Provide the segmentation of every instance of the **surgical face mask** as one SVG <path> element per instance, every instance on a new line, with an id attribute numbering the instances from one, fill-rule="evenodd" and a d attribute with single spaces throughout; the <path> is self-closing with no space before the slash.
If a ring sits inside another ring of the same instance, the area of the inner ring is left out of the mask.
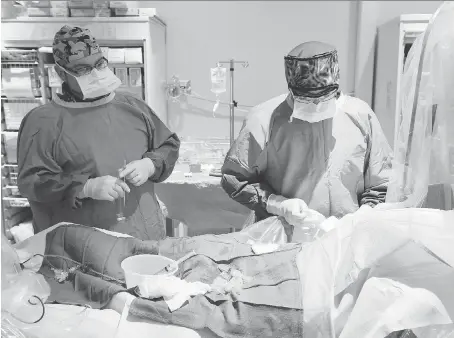
<path id="1" fill-rule="evenodd" d="M 336 96 L 330 99 L 316 104 L 312 102 L 301 101 L 294 97 L 294 105 L 292 114 L 290 118 L 290 122 L 294 118 L 312 123 L 320 122 L 321 121 L 332 118 L 335 116 L 337 108 L 336 101 Z"/>
<path id="2" fill-rule="evenodd" d="M 117 77 L 114 74 L 108 67 L 101 69 L 93 68 L 89 73 L 79 76 L 70 73 L 63 67 L 59 66 L 63 71 L 72 77 L 76 80 L 81 90 L 84 99 L 91 99 L 103 96 L 111 93 L 117 89 L 121 84 L 121 80 Z"/>

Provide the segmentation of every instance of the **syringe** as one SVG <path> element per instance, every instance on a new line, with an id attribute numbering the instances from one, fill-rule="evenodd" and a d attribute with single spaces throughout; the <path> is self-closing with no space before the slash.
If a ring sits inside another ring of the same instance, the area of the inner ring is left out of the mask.
<path id="1" fill-rule="evenodd" d="M 126 196 L 126 195 L 123 196 L 125 197 L 119 198 L 117 200 L 117 222 L 124 222 L 126 219 L 124 215 L 124 210 L 126 203 L 125 204 Z M 118 169 L 118 177 L 120 180 L 120 173 L 122 170 L 126 165 L 126 159 L 124 162 L 124 167 L 120 169 Z M 124 183 L 125 182 L 125 178 L 123 178 Z"/>

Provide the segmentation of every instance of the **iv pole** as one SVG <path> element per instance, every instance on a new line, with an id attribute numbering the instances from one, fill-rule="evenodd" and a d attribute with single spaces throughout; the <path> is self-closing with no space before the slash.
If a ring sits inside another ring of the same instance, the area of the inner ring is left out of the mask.
<path id="1" fill-rule="evenodd" d="M 230 145 L 231 147 L 233 143 L 235 138 L 234 129 L 234 120 L 235 115 L 234 111 L 236 106 L 237 108 L 237 103 L 234 99 L 234 68 L 235 64 L 242 64 L 243 68 L 247 68 L 249 65 L 247 61 L 237 61 L 233 59 L 228 60 L 230 61 L 219 61 L 217 64 L 218 68 L 219 67 L 224 64 L 229 64 L 230 66 L 230 105 L 229 103 L 230 109 Z"/>

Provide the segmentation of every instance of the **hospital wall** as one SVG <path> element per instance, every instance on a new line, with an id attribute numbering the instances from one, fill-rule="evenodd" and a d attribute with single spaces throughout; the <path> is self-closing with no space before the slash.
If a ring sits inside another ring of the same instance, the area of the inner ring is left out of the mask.
<path id="1" fill-rule="evenodd" d="M 167 73 L 169 80 L 172 75 L 177 75 L 182 79 L 191 80 L 193 92 L 212 101 L 216 98 L 210 91 L 210 67 L 214 67 L 219 60 L 235 59 L 249 62 L 249 68 L 237 67 L 235 71 L 235 99 L 239 105 L 253 106 L 273 97 L 286 92 L 283 56 L 299 43 L 310 40 L 319 40 L 335 45 L 339 52 L 341 75 L 341 88 L 348 93 L 355 93 L 370 104 L 372 99 L 375 41 L 377 27 L 402 14 L 417 14 L 434 13 L 441 1 L 362 1 L 360 5 L 355 1 L 139 1 L 141 7 L 155 7 L 159 15 L 167 24 Z M 187 106 L 176 103 L 169 103 L 169 125 L 182 136 L 196 138 L 229 137 L 229 107 L 221 106 L 213 117 L 213 103 L 189 97 Z M 235 131 L 237 135 L 247 112 L 236 111 Z M 229 102 L 228 87 L 227 92 L 221 96 L 221 101 Z"/>
<path id="2" fill-rule="evenodd" d="M 355 56 L 356 67 L 355 82 L 354 86 L 356 95 L 371 105 L 373 101 L 374 77 L 374 71 L 378 73 L 379 69 L 374 69 L 376 47 L 377 29 L 381 26 L 403 14 L 433 14 L 442 3 L 442 1 L 361 1 L 361 7 L 359 11 L 357 30 L 357 43 L 359 47 Z"/>

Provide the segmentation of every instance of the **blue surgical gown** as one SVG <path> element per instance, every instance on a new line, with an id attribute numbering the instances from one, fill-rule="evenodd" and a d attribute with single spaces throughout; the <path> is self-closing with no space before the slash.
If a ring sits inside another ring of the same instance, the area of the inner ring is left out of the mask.
<path id="1" fill-rule="evenodd" d="M 223 175 L 222 186 L 231 198 L 254 211 L 257 220 L 269 217 L 266 208 L 267 200 L 270 194 L 282 195 L 287 198 L 298 198 L 304 200 L 308 206 L 326 216 L 342 217 L 357 210 L 363 203 L 372 206 L 384 202 L 391 170 L 392 152 L 379 123 L 374 113 L 366 103 L 357 98 L 341 95 L 336 103 L 337 107 L 335 117 L 315 123 L 294 119 L 290 121 L 292 110 L 289 96 L 283 95 L 272 99 L 254 108 L 245 121 L 239 136 L 227 154 L 222 170 Z"/>
<path id="2" fill-rule="evenodd" d="M 29 200 L 32 209 L 35 231 L 40 231 L 60 222 L 70 222 L 125 233 L 144 240 L 165 238 L 165 222 L 154 191 L 154 183 L 163 181 L 170 176 L 178 157 L 180 141 L 143 101 L 130 96 L 112 93 L 111 95 L 93 102 L 66 102 L 57 97 L 51 102 L 32 110 L 24 119 L 20 128 L 18 140 L 18 163 L 19 167 L 18 184 L 21 194 Z M 149 158 L 155 163 L 156 173 L 139 188 L 129 184 L 131 192 L 126 195 L 124 213 L 126 222 L 117 222 L 117 202 L 76 198 L 88 179 L 108 175 L 118 177 L 118 171 L 125 164 L 145 157 Z"/>

